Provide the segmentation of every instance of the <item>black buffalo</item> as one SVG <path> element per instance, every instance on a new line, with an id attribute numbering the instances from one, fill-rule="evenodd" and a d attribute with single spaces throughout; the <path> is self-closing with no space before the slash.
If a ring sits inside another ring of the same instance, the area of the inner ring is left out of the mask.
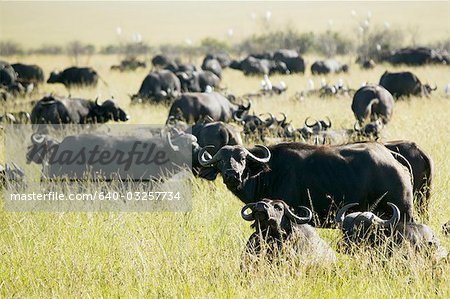
<path id="1" fill-rule="evenodd" d="M 266 257 L 272 258 L 276 254 L 298 255 L 305 259 L 305 261 L 314 263 L 321 262 L 336 262 L 336 255 L 329 245 L 323 240 L 312 226 L 308 224 L 312 218 L 312 214 L 311 210 L 303 206 L 298 209 L 305 211 L 307 215 L 303 216 L 296 215 L 294 211 L 282 200 L 277 200 L 265 199 L 260 201 L 246 205 L 242 208 L 241 215 L 245 221 L 254 221 L 253 227 L 257 230 L 250 237 L 246 246 L 246 254 L 255 255 L 259 255 L 266 244 L 267 249 L 267 253 Z M 245 212 L 250 209 L 251 213 Z"/>
<path id="2" fill-rule="evenodd" d="M 195 137 L 189 134 L 181 133 L 175 136 L 163 131 L 159 136 L 153 136 L 150 132 L 124 135 L 116 136 L 108 134 L 95 133 L 66 136 L 63 140 L 59 141 L 45 134 L 32 134 L 31 139 L 31 144 L 26 155 L 28 163 L 32 162 L 47 165 L 43 170 L 43 177 L 51 179 L 61 177 L 67 177 L 71 179 L 96 179 L 100 174 L 100 178 L 127 180 L 147 180 L 158 179 L 180 172 L 182 168 L 191 166 L 192 152 L 198 149 Z M 152 162 L 146 158 L 139 163 L 133 163 L 131 170 L 122 161 L 109 158 L 109 163 L 103 163 L 101 157 L 104 151 L 117 158 L 117 153 L 131 153 L 136 149 L 150 152 L 151 147 L 164 154 L 162 162 L 155 162 L 157 158 L 153 150 Z M 79 155 L 76 164 L 66 158 L 71 155 Z M 95 159 L 94 152 L 99 158 Z M 64 164 L 68 167 L 60 167 Z"/>
<path id="3" fill-rule="evenodd" d="M 78 98 L 58 98 L 50 95 L 43 98 L 36 103 L 31 112 L 31 124 L 77 124 L 100 123 L 104 123 L 110 120 L 119 121 L 127 121 L 130 117 L 112 100 L 107 100 L 100 104 L 96 101 L 92 101 Z"/>
<path id="4" fill-rule="evenodd" d="M 418 212 L 428 218 L 428 212 L 431 194 L 432 181 L 434 174 L 434 164 L 431 156 L 424 151 L 414 142 L 400 140 L 402 141 L 392 141 L 384 143 L 385 146 L 394 153 L 399 153 L 393 155 L 400 163 L 409 169 L 411 167 L 413 180 L 413 189 Z"/>
<path id="5" fill-rule="evenodd" d="M 139 68 L 145 68 L 147 67 L 146 63 L 135 58 L 129 58 L 121 61 L 119 65 L 115 65 L 111 66 L 111 70 L 118 70 L 122 72 L 127 71 L 133 71 Z"/>
<path id="6" fill-rule="evenodd" d="M 8 63 L 3 61 L 0 61 L 0 85 L 7 86 L 9 86 L 17 81 L 17 74 L 13 67 Z"/>
<path id="7" fill-rule="evenodd" d="M 39 84 L 43 83 L 45 79 L 44 77 L 44 73 L 42 69 L 42 68 L 37 65 L 31 65 L 19 63 L 16 63 L 11 65 L 17 74 L 18 76 L 17 80 L 23 84 L 33 83 L 34 84 Z"/>
<path id="8" fill-rule="evenodd" d="M 181 92 L 181 85 L 180 81 L 177 76 L 170 71 L 166 70 L 162 70 L 160 71 L 152 72 L 147 75 L 143 81 L 139 90 L 137 94 L 132 96 L 131 98 L 133 102 L 141 102 L 147 100 L 157 102 L 159 102 L 177 97 Z"/>
<path id="9" fill-rule="evenodd" d="M 357 201 L 364 207 L 370 208 L 387 191 L 385 198 L 374 209 L 378 212 L 391 212 L 385 202 L 391 201 L 397 204 L 408 221 L 413 219 L 413 197 L 410 173 L 391 154 L 389 150 L 381 144 L 368 142 L 335 146 L 314 146 L 301 143 L 281 143 L 267 148 L 261 145 L 249 151 L 241 146 L 225 146 L 212 157 L 205 152 L 208 148 L 202 148 L 199 153 L 199 163 L 204 167 L 210 167 L 202 170 L 200 176 L 210 180 L 214 179 L 220 172 L 226 187 L 245 203 L 251 203 L 264 198 L 281 199 L 294 208 L 303 205 L 312 209 L 317 215 L 316 224 L 327 224 L 329 213 L 333 211 L 338 207 L 353 201 Z"/>
<path id="10" fill-rule="evenodd" d="M 282 49 L 273 53 L 273 60 L 275 61 L 284 63 L 290 73 L 304 73 L 305 71 L 305 63 L 303 58 L 294 50 Z"/>
<path id="11" fill-rule="evenodd" d="M 153 66 L 156 68 L 166 68 L 170 66 L 175 67 L 177 66 L 177 62 L 173 59 L 165 55 L 159 54 L 153 57 L 151 61 Z"/>
<path id="12" fill-rule="evenodd" d="M 219 62 L 222 68 L 226 68 L 230 65 L 231 61 L 231 60 L 230 56 L 226 53 L 224 52 L 220 52 L 222 53 L 211 54 L 207 54 L 204 59 L 203 62 L 207 61 L 205 60 L 215 59 Z"/>
<path id="13" fill-rule="evenodd" d="M 96 86 L 98 82 L 99 77 L 96 71 L 89 67 L 71 67 L 66 69 L 61 72 L 57 71 L 53 71 L 50 75 L 49 80 L 48 78 L 47 83 L 63 83 L 66 87 L 77 86 Z"/>
<path id="14" fill-rule="evenodd" d="M 389 220 L 383 220 L 371 212 L 355 212 L 345 215 L 346 212 L 353 207 L 359 206 L 357 202 L 348 204 L 340 209 L 336 215 L 336 221 L 341 228 L 344 235 L 343 243 L 345 246 L 364 243 L 372 246 L 377 245 L 385 244 L 385 242 L 390 242 L 396 244 L 401 244 L 407 241 L 415 250 L 433 253 L 438 259 L 447 257 L 447 251 L 442 247 L 429 226 L 422 224 L 406 221 L 401 221 L 401 216 L 399 208 L 393 203 L 387 202 L 393 211 L 392 216 Z"/>
<path id="15" fill-rule="evenodd" d="M 376 85 L 368 85 L 364 86 L 357 90 L 353 97 L 351 108 L 357 120 L 362 124 L 368 117 L 372 122 L 380 118 L 384 124 L 388 123 L 392 116 L 394 103 L 393 96 L 384 87 Z"/>
<path id="16" fill-rule="evenodd" d="M 389 91 L 394 97 L 398 98 L 398 97 L 414 95 L 415 96 L 429 96 L 432 91 L 437 89 L 437 87 L 433 88 L 428 84 L 422 84 L 417 76 L 410 72 L 401 72 L 391 73 L 387 71 L 380 78 L 379 84 Z"/>
<path id="17" fill-rule="evenodd" d="M 267 75 L 276 73 L 283 74 L 289 74 L 290 72 L 287 66 L 284 62 L 265 59 L 260 59 L 250 56 L 238 63 L 233 67 L 242 71 L 246 75 Z"/>
<path id="18" fill-rule="evenodd" d="M 440 63 L 441 64 L 448 64 L 448 56 L 450 56 L 446 53 L 439 53 L 439 51 L 434 50 L 430 48 L 424 47 L 418 47 L 416 48 L 404 48 L 394 52 L 386 57 L 385 60 L 394 65 L 398 65 L 401 64 L 417 66 L 420 65 Z"/>
<path id="19" fill-rule="evenodd" d="M 178 72 L 177 76 L 181 84 L 181 88 L 183 92 L 208 92 L 213 90 L 214 88 L 219 86 L 221 79 L 217 75 L 210 71 L 205 71 L 201 71 L 185 72 Z"/>
<path id="20" fill-rule="evenodd" d="M 203 70 L 213 72 L 217 77 L 222 78 L 222 68 L 220 62 L 216 59 L 205 59 L 202 64 L 201 67 Z"/>
<path id="21" fill-rule="evenodd" d="M 189 123 L 194 123 L 203 118 L 210 116 L 213 120 L 218 121 L 228 122 L 232 120 L 234 115 L 238 115 L 239 116 L 247 114 L 250 108 L 250 103 L 246 106 L 231 103 L 229 99 L 220 94 L 215 92 L 209 93 L 185 93 L 173 103 L 170 109 L 168 119 L 174 118 L 179 120 L 183 120 Z"/>
<path id="22" fill-rule="evenodd" d="M 348 65 L 339 63 L 338 61 L 332 59 L 328 59 L 326 60 L 318 61 L 314 62 L 311 66 L 311 72 L 313 75 L 316 74 L 323 74 L 336 73 L 347 72 L 348 70 Z"/>

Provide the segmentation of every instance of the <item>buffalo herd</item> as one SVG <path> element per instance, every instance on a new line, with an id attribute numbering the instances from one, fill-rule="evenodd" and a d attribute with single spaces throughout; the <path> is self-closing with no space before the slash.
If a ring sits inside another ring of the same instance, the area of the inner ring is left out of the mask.
<path id="1" fill-rule="evenodd" d="M 84 133 L 57 140 L 42 128 L 44 124 L 87 124 L 128 121 L 131 117 L 112 98 L 101 101 L 49 94 L 34 102 L 31 112 L 6 112 L 0 116 L 0 124 L 32 123 L 34 131 L 26 157 L 29 163 L 48 164 L 51 149 L 56 152 L 86 144 L 90 145 L 127 146 L 136 141 L 149 139 L 175 155 L 188 148 L 189 157 L 180 157 L 180 162 L 191 160 L 191 169 L 196 177 L 212 181 L 220 175 L 226 188 L 244 204 L 241 215 L 244 220 L 253 222 L 254 233 L 249 238 L 245 251 L 246 259 L 258 257 L 264 249 L 270 259 L 280 252 L 300 254 L 319 261 L 336 262 L 336 253 L 319 235 L 315 227 L 340 229 L 343 237 L 338 246 L 345 250 L 365 244 L 372 248 L 387 244 L 391 252 L 397 245 L 408 244 L 420 252 L 433 250 L 433 254 L 440 258 L 448 255 L 429 226 L 417 222 L 417 215 L 427 220 L 434 168 L 433 159 L 414 142 L 405 140 L 382 142 L 378 140 L 381 130 L 388 125 L 394 114 L 394 105 L 397 100 L 410 96 L 429 97 L 436 88 L 424 83 L 411 72 L 385 72 L 377 83 L 365 84 L 354 91 L 339 81 L 336 85 L 323 82 L 321 89 L 314 89 L 313 82 L 307 91 L 299 93 L 298 100 L 313 95 L 332 97 L 352 96 L 351 109 L 355 117 L 355 127 L 347 129 L 335 129 L 330 118 L 315 120 L 309 117 L 304 122 L 303 127 L 295 128 L 285 113 L 276 116 L 269 111 L 261 114 L 251 113 L 252 103 L 249 97 L 236 96 L 220 85 L 226 68 L 240 71 L 247 76 L 261 76 L 264 91 L 274 91 L 268 76 L 275 74 L 305 74 L 306 62 L 296 50 L 281 49 L 273 52 L 258 53 L 235 59 L 224 53 L 207 54 L 199 66 L 162 54 L 154 56 L 151 60 L 151 70 L 144 78 L 137 93 L 131 96 L 131 104 L 160 103 L 167 106 L 168 112 L 165 127 L 159 135 L 152 134 L 119 138 L 111 138 L 97 133 Z M 38 65 L 12 64 L 1 61 L 1 100 L 10 101 L 19 95 L 34 94 L 33 87 L 41 86 L 45 81 L 43 70 Z M 377 63 L 412 65 L 449 63 L 448 55 L 426 48 L 407 48 L 373 57 L 359 57 L 358 61 L 363 69 L 373 69 Z M 60 83 L 69 89 L 73 87 L 95 87 L 101 77 L 92 67 L 70 67 L 50 73 L 46 83 Z M 310 68 L 312 76 L 351 71 L 348 65 L 333 59 L 315 61 Z M 110 70 L 130 71 L 147 67 L 145 62 L 133 58 L 122 61 Z M 1 181 L 24 176 L 24 172 L 15 164 L 0 166 Z M 52 177 L 62 176 L 61 169 L 49 169 Z M 449 223 L 443 226 L 444 232 L 450 233 Z M 257 144 L 252 148 L 246 148 L 247 143 Z"/>

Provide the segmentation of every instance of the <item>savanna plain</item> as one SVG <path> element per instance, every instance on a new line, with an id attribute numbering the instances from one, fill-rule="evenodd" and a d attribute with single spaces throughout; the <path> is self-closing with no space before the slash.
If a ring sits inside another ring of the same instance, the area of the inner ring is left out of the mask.
<path id="1" fill-rule="evenodd" d="M 220 298 L 224 297 L 289 298 L 307 297 L 322 298 L 434 298 L 448 298 L 450 294 L 450 264 L 445 262 L 437 263 L 425 257 L 397 252 L 390 258 L 372 251 L 358 251 L 351 255 L 338 253 L 338 262 L 334 265 L 309 266 L 282 260 L 278 263 L 261 263 L 252 272 L 241 271 L 241 257 L 246 242 L 252 231 L 249 224 L 241 218 L 240 211 L 243 205 L 225 186 L 220 177 L 214 182 L 194 178 L 192 192 L 192 211 L 185 213 L 166 212 L 132 213 L 104 212 L 100 213 L 74 212 L 59 213 L 7 212 L 0 201 L 0 297 L 7 297 L 168 297 Z M 394 67 L 383 63 L 370 70 L 363 70 L 353 63 L 348 73 L 326 76 L 327 82 L 336 82 L 341 77 L 349 87 L 358 88 L 362 82 L 377 83 L 385 70 L 395 71 L 410 70 L 425 82 L 438 85 L 438 89 L 428 98 L 413 97 L 396 102 L 392 120 L 381 133 L 380 142 L 401 139 L 414 141 L 432 156 L 435 166 L 429 220 L 417 218 L 421 222 L 430 225 L 445 247 L 450 250 L 450 238 L 443 235 L 441 226 L 450 220 L 449 194 L 450 190 L 450 99 L 444 94 L 444 86 L 449 83 L 449 67 L 444 65 L 413 67 Z M 313 96 L 300 100 L 293 94 L 307 88 L 309 78 L 319 85 L 321 76 L 312 77 L 308 69 L 305 75 L 271 76 L 273 84 L 283 80 L 288 87 L 287 92 L 279 96 L 259 98 L 253 101 L 252 111 L 277 113 L 285 112 L 295 127 L 301 127 L 306 117 L 321 118 L 329 116 L 335 129 L 353 127 L 354 117 L 350 107 L 352 98 L 321 98 Z M 163 105 L 130 105 L 129 94 L 136 93 L 149 69 L 121 73 L 108 69 L 119 60 L 115 55 L 93 55 L 88 64 L 96 69 L 106 83 L 100 82 L 96 88 L 71 89 L 71 96 L 106 99 L 112 96 L 131 116 L 130 124 L 164 124 L 169 108 Z M 259 88 L 261 77 L 244 77 L 241 72 L 225 69 L 221 86 L 238 95 L 255 91 Z M 71 66 L 71 59 L 66 56 L 29 55 L 17 57 L 0 57 L 10 62 L 36 63 L 44 69 L 46 76 L 54 69 Z M 68 91 L 61 85 L 42 84 L 38 93 L 1 104 L 0 114 L 7 111 L 31 110 L 30 102 L 49 92 L 60 95 L 68 95 Z M 336 250 L 341 235 L 338 230 L 318 229 L 320 235 Z M 309 54 L 305 58 L 308 66 L 319 57 Z M 354 61 L 354 56 L 339 57 L 344 62 Z M 4 162 L 4 154 L 2 149 L 0 161 Z"/>

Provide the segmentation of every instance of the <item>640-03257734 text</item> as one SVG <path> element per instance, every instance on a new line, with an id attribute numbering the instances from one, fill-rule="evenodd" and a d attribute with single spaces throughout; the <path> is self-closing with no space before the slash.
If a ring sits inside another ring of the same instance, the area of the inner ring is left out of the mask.
<path id="1" fill-rule="evenodd" d="M 91 193 L 66 193 L 50 191 L 50 192 L 15 193 L 9 194 L 9 200 L 12 201 L 114 201 L 118 200 L 123 201 L 123 200 L 132 201 L 177 201 L 182 200 L 181 192 L 160 191 L 153 191 L 119 192 L 111 191 L 109 192 L 95 191 Z"/>

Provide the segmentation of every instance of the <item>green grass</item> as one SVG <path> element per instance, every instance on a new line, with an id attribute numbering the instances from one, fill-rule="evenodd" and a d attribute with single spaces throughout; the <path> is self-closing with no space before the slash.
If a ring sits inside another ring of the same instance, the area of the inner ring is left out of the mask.
<path id="1" fill-rule="evenodd" d="M 450 294 L 450 267 L 448 263 L 435 264 L 429 260 L 415 256 L 406 257 L 400 252 L 390 259 L 364 252 L 351 256 L 338 254 L 338 264 L 325 267 L 303 267 L 295 263 L 260 264 L 257 271 L 246 273 L 240 270 L 241 257 L 245 243 L 252 231 L 248 223 L 240 217 L 241 202 L 228 191 L 220 179 L 212 183 L 199 179 L 194 181 L 192 213 L 53 213 L 7 212 L 0 206 L 0 297 L 88 296 L 93 297 L 236 297 L 290 298 L 299 297 L 332 298 L 347 297 L 351 298 L 432 297 L 448 298 Z M 396 103 L 392 120 L 382 133 L 382 140 L 406 139 L 415 141 L 432 156 L 436 166 L 429 224 L 447 249 L 450 249 L 450 238 L 442 236 L 440 225 L 450 220 L 450 207 L 448 197 L 450 189 L 449 136 L 450 100 L 444 96 L 443 86 L 448 83 L 448 66 L 431 66 L 416 68 L 398 68 L 382 65 L 371 71 L 362 71 L 353 64 L 350 73 L 341 76 L 352 87 L 358 87 L 362 81 L 377 82 L 384 70 L 411 69 L 424 81 L 437 84 L 439 88 L 430 99 L 416 98 Z M 301 126 L 306 116 L 319 117 L 331 116 L 335 129 L 353 127 L 354 119 L 350 107 L 351 99 L 330 99 L 308 98 L 301 102 L 289 99 L 295 92 L 306 88 L 309 72 L 304 76 L 273 77 L 271 81 L 285 80 L 289 89 L 285 96 L 255 100 L 253 108 L 256 112 L 286 112 L 295 126 Z M 115 57 L 94 56 L 90 61 L 109 85 L 101 84 L 95 89 L 72 90 L 70 94 L 94 99 L 98 94 L 102 100 L 112 95 L 131 115 L 133 124 L 162 124 L 167 116 L 167 106 L 129 106 L 128 94 L 137 92 L 147 70 L 131 73 L 110 72 L 108 67 L 117 61 Z M 260 78 L 246 78 L 236 71 L 226 69 L 223 83 L 237 94 L 255 91 L 259 88 Z M 67 57 L 37 57 L 30 56 L 20 60 L 41 64 L 47 74 L 56 67 L 62 68 L 71 64 Z M 3 111 L 30 110 L 28 101 L 41 98 L 41 94 L 30 98 L 20 99 L 2 106 Z M 322 230 L 318 232 L 335 248 L 340 235 L 338 230 Z M 66 96 L 65 88 L 57 85 L 43 85 L 40 93 L 52 92 Z M 340 76 L 326 77 L 334 83 Z M 313 77 L 317 87 L 321 77 Z M 310 63 L 315 57 L 306 57 Z"/>

